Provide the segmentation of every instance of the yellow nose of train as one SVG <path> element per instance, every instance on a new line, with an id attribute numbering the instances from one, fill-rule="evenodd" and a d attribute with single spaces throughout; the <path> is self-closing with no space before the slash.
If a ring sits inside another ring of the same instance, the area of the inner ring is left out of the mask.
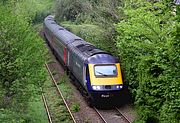
<path id="1" fill-rule="evenodd" d="M 102 91 L 119 90 L 123 88 L 123 83 L 121 71 L 120 64 L 118 63 L 114 64 L 89 64 L 90 83 L 93 90 L 100 91 Z"/>

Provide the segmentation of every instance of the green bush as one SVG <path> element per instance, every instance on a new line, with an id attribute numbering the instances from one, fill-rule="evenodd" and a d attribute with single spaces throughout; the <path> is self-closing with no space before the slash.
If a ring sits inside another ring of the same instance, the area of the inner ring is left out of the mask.
<path id="1" fill-rule="evenodd" d="M 127 2 L 124 9 L 125 16 L 123 20 L 116 25 L 119 35 L 117 38 L 117 47 L 119 50 L 119 56 L 122 60 L 122 66 L 125 80 L 129 85 L 132 91 L 138 111 L 140 118 L 139 122 L 146 122 L 150 123 L 152 122 L 177 123 L 180 119 L 180 90 L 180 71 L 180 50 L 179 33 L 178 29 L 179 25 L 178 21 L 174 19 L 176 16 L 172 14 L 173 9 L 172 8 L 176 7 L 169 1 L 165 2 L 148 2 L 144 0 L 139 1 L 131 3 Z"/>
<path id="2" fill-rule="evenodd" d="M 71 106 L 71 110 L 74 112 L 78 112 L 80 109 L 80 104 L 77 102 L 73 103 Z"/>
<path id="3" fill-rule="evenodd" d="M 87 3 L 89 3 L 88 1 L 80 0 L 57 0 L 56 7 L 56 19 L 60 20 L 58 21 L 68 20 L 75 21 L 78 16 L 86 10 L 87 10 L 86 8 L 87 6 L 85 5 L 90 5 Z"/>
<path id="4" fill-rule="evenodd" d="M 42 41 L 29 23 L 29 19 L 21 18 L 26 16 L 17 15 L 13 12 L 14 8 L 10 4 L 4 5 L 0 1 L 0 40 L 1 38 L 0 45 L 0 102 L 0 109 L 3 114 L 3 117 L 8 118 L 10 122 L 12 118 L 16 119 L 16 113 L 18 118 L 17 122 L 24 122 L 26 119 L 26 115 L 27 105 L 29 100 L 34 93 L 37 93 L 37 90 L 39 90 L 39 86 L 41 86 L 46 78 L 44 64 L 46 51 L 44 47 L 43 41 Z M 17 121 L 12 121 L 15 122 Z M 11 116 L 12 113 L 12 117 Z"/>
<path id="5" fill-rule="evenodd" d="M 3 123 L 24 123 L 25 121 L 22 114 L 21 113 L 6 109 L 0 109 L 0 122 Z"/>
<path id="6" fill-rule="evenodd" d="M 38 23 L 43 22 L 43 21 L 45 17 L 53 12 L 53 10 L 52 10 L 54 5 L 52 4 L 54 4 L 54 0 L 22 0 L 24 1 L 20 1 L 16 2 L 15 7 L 14 5 L 15 9 L 15 12 L 16 14 L 24 17 L 25 18 L 27 18 L 33 22 L 33 24 L 37 24 Z"/>
<path id="7" fill-rule="evenodd" d="M 81 0 L 57 0 L 56 5 L 56 12 L 55 10 L 56 16 L 56 20 L 61 21 L 70 21 L 75 22 L 79 24 L 84 23 L 90 23 L 98 25 L 104 28 L 106 28 L 113 27 L 113 23 L 118 21 L 121 16 L 121 13 L 118 8 L 120 6 L 122 6 L 123 2 L 120 0 L 85 0 L 87 1 Z"/>

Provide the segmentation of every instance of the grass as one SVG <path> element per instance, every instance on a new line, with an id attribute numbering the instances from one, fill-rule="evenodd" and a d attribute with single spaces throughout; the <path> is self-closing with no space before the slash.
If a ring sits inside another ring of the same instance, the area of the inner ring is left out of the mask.
<path id="1" fill-rule="evenodd" d="M 45 111 L 44 105 L 40 95 L 36 95 L 38 96 L 33 100 L 35 101 L 29 102 L 28 109 L 28 113 L 30 117 L 31 123 L 48 123 L 48 119 L 47 115 Z"/>
<path id="2" fill-rule="evenodd" d="M 44 90 L 46 98 L 47 98 L 49 109 L 50 107 L 50 111 L 53 118 L 52 118 L 54 123 L 58 123 L 60 122 L 67 123 L 71 123 L 72 121 L 68 112 L 62 100 L 59 96 L 60 95 L 57 95 L 56 89 L 54 85 L 51 81 L 52 81 L 49 75 L 47 78 L 47 81 L 45 82 L 43 90 Z M 54 72 L 56 72 L 55 70 Z"/>
<path id="3" fill-rule="evenodd" d="M 50 77 L 51 76 L 47 76 L 47 80 L 44 84 L 43 90 L 47 99 L 49 108 L 50 108 L 50 111 L 53 117 L 53 122 L 56 123 L 62 122 L 65 123 L 71 123 L 72 121 L 68 112 L 60 96 L 58 95 L 57 94 L 56 89 L 54 85 L 53 83 L 52 85 L 52 81 Z M 80 109 L 80 104 L 76 101 L 75 103 L 73 95 L 73 91 L 72 89 L 67 83 L 70 81 L 67 75 L 65 74 L 63 75 L 61 75 L 60 80 L 57 82 L 58 86 L 62 93 L 64 97 L 67 102 L 70 102 L 70 108 L 72 112 L 78 112 Z M 59 74 L 56 69 L 52 68 L 51 69 L 53 75 Z M 54 60 L 53 60 L 48 57 L 47 56 L 48 60 L 48 64 L 54 63 Z M 71 103 L 71 101 L 74 101 L 74 102 Z"/>
<path id="4" fill-rule="evenodd" d="M 68 82 L 70 81 L 67 75 L 65 74 L 63 75 L 62 75 L 58 84 L 58 86 L 63 94 L 63 97 L 64 95 L 65 99 L 69 99 L 72 98 L 72 91 L 71 87 L 68 86 L 67 83 Z"/>
<path id="5" fill-rule="evenodd" d="M 43 24 L 42 23 L 38 23 L 38 24 L 33 25 L 34 29 L 38 32 L 40 32 L 43 28 Z"/>
<path id="6" fill-rule="evenodd" d="M 70 81 L 67 75 L 65 73 L 61 78 L 59 84 L 58 85 L 62 92 L 64 97 L 65 97 L 66 100 L 70 100 L 70 104 L 71 102 L 70 107 L 70 108 L 72 112 L 78 112 L 80 109 L 80 103 L 76 101 L 75 100 L 73 96 L 72 97 L 73 93 L 73 90 L 72 89 L 67 83 Z"/>
<path id="7" fill-rule="evenodd" d="M 76 102 L 72 104 L 71 107 L 71 111 L 76 112 L 78 112 L 80 109 L 80 104 Z"/>

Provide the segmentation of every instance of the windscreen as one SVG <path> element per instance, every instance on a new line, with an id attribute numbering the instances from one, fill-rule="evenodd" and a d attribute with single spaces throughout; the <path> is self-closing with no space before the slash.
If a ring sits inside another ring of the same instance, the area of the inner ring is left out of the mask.
<path id="1" fill-rule="evenodd" d="M 94 65 L 94 70 L 95 76 L 101 77 L 102 75 L 102 77 L 111 76 L 117 76 L 117 69 L 115 65 L 96 65 L 95 67 Z"/>

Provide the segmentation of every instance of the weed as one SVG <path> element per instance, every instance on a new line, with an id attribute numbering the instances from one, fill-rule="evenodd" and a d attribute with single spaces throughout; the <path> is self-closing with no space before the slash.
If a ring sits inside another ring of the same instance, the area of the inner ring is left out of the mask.
<path id="1" fill-rule="evenodd" d="M 78 112 L 80 109 L 80 104 L 77 102 L 76 102 L 72 104 L 71 109 L 73 112 Z"/>
<path id="2" fill-rule="evenodd" d="M 61 85 L 63 83 L 67 83 L 69 80 L 68 76 L 65 74 L 61 76 L 60 81 Z"/>

